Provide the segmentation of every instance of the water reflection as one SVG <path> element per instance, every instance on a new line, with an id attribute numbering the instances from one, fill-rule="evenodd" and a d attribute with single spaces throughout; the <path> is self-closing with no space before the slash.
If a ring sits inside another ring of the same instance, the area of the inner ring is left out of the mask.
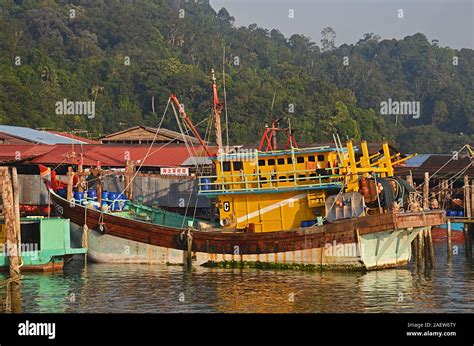
<path id="1" fill-rule="evenodd" d="M 444 245 L 436 246 L 436 265 L 434 269 L 418 269 L 412 265 L 407 269 L 396 269 L 363 273 L 286 271 L 247 269 L 212 269 L 197 267 L 187 270 L 176 266 L 84 264 L 82 260 L 75 260 L 60 273 L 48 274 L 23 274 L 21 282 L 21 309 L 25 312 L 137 312 L 146 313 L 201 312 L 277 313 L 324 312 L 472 312 L 474 305 L 474 289 L 473 260 L 466 260 L 462 252 L 447 264 Z M 1 287 L 0 292 L 5 306 L 5 288 Z"/>

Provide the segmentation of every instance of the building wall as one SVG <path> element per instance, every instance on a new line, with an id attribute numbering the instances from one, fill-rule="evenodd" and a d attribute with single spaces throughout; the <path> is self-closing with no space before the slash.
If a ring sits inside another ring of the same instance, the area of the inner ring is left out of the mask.
<path id="1" fill-rule="evenodd" d="M 159 206 L 170 207 L 185 207 L 188 205 L 194 208 L 195 204 L 199 208 L 205 208 L 210 207 L 210 202 L 208 198 L 197 196 L 197 179 L 179 179 L 152 177 L 137 176 L 134 180 L 133 184 L 133 196 L 135 200 L 140 196 L 144 197 L 143 204 L 151 205 L 157 202 Z M 104 190 L 115 191 L 119 192 L 124 190 L 124 182 L 122 176 L 107 176 L 104 180 Z"/>
<path id="2" fill-rule="evenodd" d="M 154 177 L 145 177 L 137 176 L 134 181 L 134 199 L 138 199 L 139 195 L 144 197 L 144 204 L 151 205 L 157 201 L 159 206 L 175 208 L 185 206 L 189 203 L 190 207 L 194 208 L 197 200 L 197 207 L 202 208 L 206 208 L 210 206 L 209 199 L 202 197 L 197 197 L 197 180 L 192 179 L 174 179 Z M 47 205 L 49 199 L 47 190 L 39 175 L 23 175 L 19 174 L 20 204 L 43 205 Z M 104 190 L 119 192 L 124 189 L 124 180 L 119 176 L 108 176 L 104 178 Z"/>

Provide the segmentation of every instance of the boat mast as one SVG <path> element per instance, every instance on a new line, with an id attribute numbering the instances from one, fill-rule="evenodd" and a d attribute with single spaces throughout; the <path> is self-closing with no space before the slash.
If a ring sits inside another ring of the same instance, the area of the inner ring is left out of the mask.
<path id="1" fill-rule="evenodd" d="M 223 104 L 219 102 L 218 92 L 218 88 L 215 76 L 215 72 L 214 69 L 211 69 L 212 80 L 213 96 L 213 104 L 214 126 L 215 130 L 216 142 L 218 147 L 219 153 L 222 153 L 223 144 L 222 142 L 221 117 L 221 113 L 223 108 Z"/>
<path id="2" fill-rule="evenodd" d="M 207 146 L 203 140 L 194 126 L 192 122 L 186 113 L 183 107 L 179 102 L 175 94 L 171 94 L 170 98 L 175 106 L 178 108 L 179 113 L 184 119 L 187 124 L 205 150 L 208 156 L 212 156 Z M 183 136 L 185 135 L 184 133 Z"/>

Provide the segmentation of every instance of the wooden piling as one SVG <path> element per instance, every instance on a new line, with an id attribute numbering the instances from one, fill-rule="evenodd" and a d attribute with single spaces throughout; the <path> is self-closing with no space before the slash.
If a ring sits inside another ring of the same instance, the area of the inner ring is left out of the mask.
<path id="1" fill-rule="evenodd" d="M 470 197 L 471 203 L 471 217 L 474 216 L 473 213 L 474 215 L 474 180 L 472 180 L 471 183 L 470 189 L 471 195 L 471 199 Z"/>
<path id="2" fill-rule="evenodd" d="M 469 179 L 468 175 L 465 175 L 464 178 L 464 209 L 465 215 L 467 218 L 471 218 L 471 191 L 469 184 Z"/>
<path id="3" fill-rule="evenodd" d="M 102 179 L 103 181 L 101 170 L 98 170 L 97 175 L 97 199 L 100 209 L 102 206 Z"/>
<path id="4" fill-rule="evenodd" d="M 80 192 L 84 192 L 84 187 L 85 183 L 83 165 L 81 161 L 78 165 L 78 179 L 79 179 L 77 187 L 79 193 Z"/>
<path id="5" fill-rule="evenodd" d="M 424 254 L 423 235 L 423 231 L 420 231 L 417 237 L 418 246 L 419 252 L 418 250 L 418 255 L 417 262 L 418 268 L 423 268 L 424 264 Z"/>
<path id="6" fill-rule="evenodd" d="M 416 236 L 413 242 L 412 241 L 413 248 L 413 252 L 414 254 L 413 258 L 417 261 L 418 261 L 419 253 L 419 246 L 418 239 Z"/>
<path id="7" fill-rule="evenodd" d="M 14 203 L 14 198 L 12 189 L 12 185 L 9 172 L 7 167 L 0 167 L 0 175 L 4 213 L 6 234 L 6 244 L 7 254 L 9 261 L 9 272 L 11 278 L 16 279 L 20 277 L 20 259 L 18 251 L 20 247 L 19 238 L 20 229 L 18 228 L 19 220 L 15 214 Z"/>
<path id="8" fill-rule="evenodd" d="M 472 247 L 470 229 L 471 231 L 471 225 L 473 224 L 467 223 L 464 224 L 464 229 L 463 234 L 464 232 L 465 248 L 465 253 L 467 258 L 471 258 L 472 256 Z"/>
<path id="9" fill-rule="evenodd" d="M 429 259 L 430 267 L 433 268 L 434 268 L 435 264 L 435 257 L 433 241 L 432 236 L 432 231 L 430 226 L 426 231 L 427 235 L 427 243 L 428 247 Z"/>
<path id="10" fill-rule="evenodd" d="M 429 173 L 425 171 L 424 176 L 423 195 L 423 209 L 425 210 L 429 208 L 429 181 L 430 183 L 429 177 Z"/>
<path id="11" fill-rule="evenodd" d="M 74 174 L 73 169 L 70 165 L 68 168 L 67 177 L 67 200 L 69 201 L 73 199 L 73 180 Z"/>
<path id="12" fill-rule="evenodd" d="M 423 246 L 424 244 L 423 251 L 425 267 L 427 268 L 430 267 L 430 263 L 429 252 L 428 248 L 429 248 L 427 232 L 426 228 L 422 231 L 423 237 Z"/>
<path id="13" fill-rule="evenodd" d="M 126 160 L 125 177 L 125 192 L 127 199 L 132 200 L 133 198 L 133 177 L 135 169 L 135 166 L 132 160 Z"/>
<path id="14" fill-rule="evenodd" d="M 21 218 L 20 209 L 20 193 L 18 179 L 17 169 L 16 167 L 12 167 L 11 169 L 11 173 L 13 186 L 14 208 L 15 214 L 15 219 L 16 225 L 18 232 L 18 253 L 20 257 L 20 263 L 21 261 L 21 227 L 20 216 Z"/>
<path id="15" fill-rule="evenodd" d="M 448 260 L 451 260 L 452 254 L 452 246 L 451 229 L 451 222 L 449 218 L 447 221 L 447 256 Z"/>

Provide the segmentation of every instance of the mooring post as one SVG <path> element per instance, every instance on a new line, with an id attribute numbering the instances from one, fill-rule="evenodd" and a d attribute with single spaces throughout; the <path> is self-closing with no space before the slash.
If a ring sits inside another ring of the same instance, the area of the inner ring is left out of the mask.
<path id="1" fill-rule="evenodd" d="M 103 189 L 102 184 L 102 174 L 100 169 L 98 169 L 97 172 L 97 201 L 99 204 L 99 208 L 102 208 L 102 193 Z"/>
<path id="2" fill-rule="evenodd" d="M 17 279 L 20 275 L 20 260 L 18 252 L 19 246 L 19 239 L 18 235 L 20 230 L 17 227 L 18 224 L 16 218 L 14 207 L 14 200 L 10 175 L 7 167 L 0 167 L 0 175 L 2 191 L 2 196 L 4 211 L 6 235 L 6 242 L 7 256 L 9 260 L 9 271 L 11 279 Z"/>
<path id="3" fill-rule="evenodd" d="M 428 242 L 429 258 L 431 268 L 434 268 L 435 262 L 435 257 L 433 241 L 432 236 L 432 228 L 430 227 L 428 228 L 427 229 L 427 238 Z"/>
<path id="4" fill-rule="evenodd" d="M 422 268 L 424 265 L 424 260 L 423 255 L 424 257 L 423 235 L 423 231 L 420 231 L 417 237 L 418 247 L 419 251 L 418 252 L 418 256 L 417 260 L 418 268 Z"/>
<path id="5" fill-rule="evenodd" d="M 470 231 L 471 229 L 471 224 L 469 223 L 465 223 L 464 225 L 464 229 L 463 234 L 464 232 L 465 247 L 465 251 L 467 259 L 472 257 L 472 247 Z"/>
<path id="6" fill-rule="evenodd" d="M 474 212 L 474 180 L 472 180 L 471 183 L 470 191 L 471 193 L 471 199 L 470 197 L 471 203 L 470 207 L 471 211 L 471 217 L 473 216 Z"/>
<path id="7" fill-rule="evenodd" d="M 69 201 L 73 199 L 73 180 L 74 174 L 73 169 L 70 165 L 68 168 L 67 177 L 67 200 Z"/>
<path id="8" fill-rule="evenodd" d="M 133 176 L 135 172 L 135 166 L 134 162 L 130 160 L 126 160 L 125 177 L 125 192 L 127 199 L 132 200 L 133 198 Z"/>
<path id="9" fill-rule="evenodd" d="M 77 186 L 78 188 L 78 192 L 84 192 L 84 174 L 83 165 L 81 161 L 78 165 L 78 173 L 77 171 L 79 181 Z"/>
<path id="10" fill-rule="evenodd" d="M 20 195 L 17 170 L 16 166 L 11 168 L 11 173 L 13 185 L 14 208 L 15 214 L 15 219 L 16 225 L 18 232 L 17 231 L 18 239 L 18 254 L 20 257 L 20 263 L 21 261 L 21 227 L 20 216 L 21 218 L 20 209 Z"/>
<path id="11" fill-rule="evenodd" d="M 423 209 L 425 210 L 429 208 L 429 172 L 425 172 L 424 175 L 423 195 Z"/>
<path id="12" fill-rule="evenodd" d="M 471 193 L 469 183 L 469 179 L 468 175 L 465 175 L 464 178 L 464 207 L 465 217 L 469 218 L 467 219 L 471 218 Z"/>
<path id="13" fill-rule="evenodd" d="M 451 260 L 452 254 L 452 247 L 451 230 L 451 222 L 449 218 L 447 221 L 447 256 L 448 260 Z"/>
<path id="14" fill-rule="evenodd" d="M 419 248 L 418 237 L 417 235 L 412 243 L 412 245 L 414 254 L 413 258 L 417 261 L 418 261 L 419 253 Z"/>
<path id="15" fill-rule="evenodd" d="M 424 256 L 425 266 L 426 268 L 431 267 L 430 262 L 429 244 L 428 235 L 427 229 L 426 228 L 422 231 L 423 233 Z"/>

